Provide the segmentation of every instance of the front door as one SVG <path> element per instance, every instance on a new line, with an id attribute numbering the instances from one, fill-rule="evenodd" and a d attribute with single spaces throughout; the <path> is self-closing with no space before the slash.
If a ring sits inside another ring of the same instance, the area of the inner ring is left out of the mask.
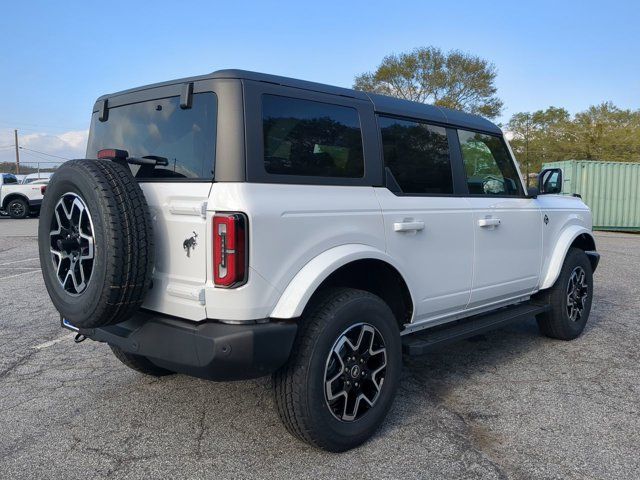
<path id="1" fill-rule="evenodd" d="M 542 249 L 542 223 L 541 212 L 535 199 L 526 197 L 514 162 L 504 141 L 498 136 L 462 130 L 458 130 L 458 134 L 467 182 L 468 196 L 473 212 L 473 225 L 475 241 L 474 267 L 471 298 L 467 308 L 471 309 L 494 304 L 530 294 L 536 287 L 539 280 Z"/>
<path id="2" fill-rule="evenodd" d="M 454 183 L 451 165 L 448 133 L 445 128 L 411 120 L 404 120 L 379 116 L 387 180 L 387 186 L 375 189 L 383 213 L 387 252 L 399 262 L 414 298 L 415 309 L 413 323 L 434 320 L 464 310 L 469 300 L 472 276 L 474 235 L 472 217 L 468 199 L 454 195 Z"/>

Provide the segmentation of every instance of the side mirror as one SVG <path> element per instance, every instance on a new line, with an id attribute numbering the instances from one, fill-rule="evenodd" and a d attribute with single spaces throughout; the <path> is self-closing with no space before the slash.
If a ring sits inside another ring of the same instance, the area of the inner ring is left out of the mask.
<path id="1" fill-rule="evenodd" d="M 532 198 L 534 198 L 538 196 L 539 194 L 539 189 L 536 187 L 529 187 L 527 190 L 528 196 Z"/>
<path id="2" fill-rule="evenodd" d="M 539 194 L 560 194 L 562 191 L 563 181 L 562 170 L 558 168 L 543 169 L 538 178 L 538 186 Z"/>

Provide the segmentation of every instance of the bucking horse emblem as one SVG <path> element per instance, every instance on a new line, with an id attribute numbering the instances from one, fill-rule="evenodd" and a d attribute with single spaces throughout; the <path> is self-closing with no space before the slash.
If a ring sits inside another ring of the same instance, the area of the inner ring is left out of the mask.
<path id="1" fill-rule="evenodd" d="M 191 251 L 193 249 L 197 246 L 197 239 L 198 235 L 194 230 L 193 232 L 193 236 L 190 237 L 186 239 L 183 243 L 183 248 L 186 252 L 187 253 L 187 257 L 190 257 Z"/>

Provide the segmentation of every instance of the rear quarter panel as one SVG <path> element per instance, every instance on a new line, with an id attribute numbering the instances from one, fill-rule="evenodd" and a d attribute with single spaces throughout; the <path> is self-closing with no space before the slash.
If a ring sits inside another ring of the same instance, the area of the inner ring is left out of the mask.
<path id="1" fill-rule="evenodd" d="M 217 211 L 237 211 L 246 213 L 249 220 L 249 275 L 247 284 L 236 289 L 215 288 L 209 280 L 206 291 L 207 317 L 231 320 L 259 319 L 268 317 L 283 292 L 298 272 L 315 257 L 332 248 L 347 244 L 363 244 L 381 251 L 385 251 L 385 239 L 381 211 L 372 187 L 244 183 L 214 183 L 208 204 L 209 218 Z M 212 279 L 212 262 L 208 261 L 210 272 L 207 278 Z"/>

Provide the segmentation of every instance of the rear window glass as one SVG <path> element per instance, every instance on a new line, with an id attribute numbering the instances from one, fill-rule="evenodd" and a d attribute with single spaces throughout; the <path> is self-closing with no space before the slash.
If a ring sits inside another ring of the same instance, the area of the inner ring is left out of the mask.
<path id="1" fill-rule="evenodd" d="M 96 158 L 100 149 L 117 149 L 126 150 L 130 157 L 158 156 L 166 158 L 167 165 L 146 166 L 130 165 L 133 174 L 140 179 L 172 178 L 177 179 L 213 179 L 216 132 L 217 100 L 215 93 L 199 93 L 193 95 L 192 108 L 181 110 L 179 96 L 137 103 L 109 109 L 107 121 L 103 122 L 99 121 L 97 112 L 93 114 L 87 152 L 87 158 Z"/>
<path id="2" fill-rule="evenodd" d="M 364 174 L 364 164 L 362 138 L 358 111 L 354 108 L 318 102 L 271 95 L 263 95 L 262 106 L 264 153 L 264 169 L 271 174 L 308 176 L 362 178 Z"/>

